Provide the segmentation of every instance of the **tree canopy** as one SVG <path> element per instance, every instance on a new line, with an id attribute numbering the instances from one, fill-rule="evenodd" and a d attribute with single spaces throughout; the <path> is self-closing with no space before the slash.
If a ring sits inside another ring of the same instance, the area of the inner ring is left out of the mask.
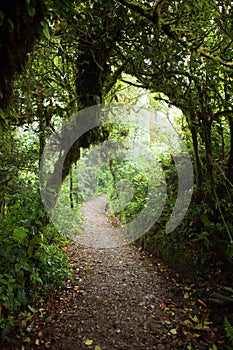
<path id="1" fill-rule="evenodd" d="M 198 274 L 205 273 L 205 268 L 211 264 L 223 265 L 223 270 L 229 273 L 232 266 L 233 248 L 232 198 L 233 164 L 233 6 L 231 0 L 192 0 L 172 1 L 168 0 L 146 1 L 117 0 L 85 1 L 67 0 L 57 1 L 12 0 L 0 4 L 0 194 L 0 234 L 1 240 L 0 255 L 3 260 L 0 301 L 3 305 L 3 311 L 0 315 L 0 324 L 10 326 L 10 319 L 17 308 L 21 308 L 35 298 L 37 286 L 49 286 L 49 279 L 52 275 L 56 283 L 66 272 L 65 259 L 56 245 L 59 240 L 59 233 L 49 223 L 39 195 L 39 166 L 47 138 L 75 113 L 88 107 L 120 100 L 122 87 L 128 86 L 145 89 L 153 102 L 160 101 L 168 106 L 176 106 L 183 112 L 180 122 L 181 134 L 193 158 L 195 182 L 192 201 L 184 221 L 170 234 L 165 233 L 165 227 L 178 191 L 177 174 L 173 160 L 161 160 L 168 186 L 166 207 L 157 223 L 138 243 L 182 270 L 192 265 Z M 81 150 L 102 142 L 115 132 L 120 141 L 128 132 L 100 126 L 86 133 L 73 144 L 68 153 L 63 165 L 63 182 L 68 178 L 81 155 Z M 126 177 L 133 178 L 136 188 L 135 197 L 129 211 L 118 212 L 120 218 L 131 218 L 139 212 L 145 203 L 146 194 L 145 174 L 138 174 L 138 169 L 123 169 Z M 112 163 L 109 172 L 115 170 Z M 56 270 L 60 271 L 56 279 Z"/>

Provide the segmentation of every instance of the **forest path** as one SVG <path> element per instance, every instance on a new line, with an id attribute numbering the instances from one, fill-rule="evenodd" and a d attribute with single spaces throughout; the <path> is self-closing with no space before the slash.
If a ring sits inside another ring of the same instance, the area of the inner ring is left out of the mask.
<path id="1" fill-rule="evenodd" d="M 138 350 L 203 349 L 212 349 L 210 336 L 215 337 L 211 329 L 202 330 L 199 337 L 194 322 L 189 317 L 199 316 L 201 306 L 191 296 L 190 291 L 195 285 L 185 286 L 179 282 L 179 275 L 173 276 L 173 272 L 158 261 L 149 257 L 136 247 L 124 241 L 119 227 L 114 227 L 105 212 L 105 200 L 102 196 L 87 202 L 83 205 L 81 211 L 84 218 L 84 233 L 77 243 L 74 239 L 68 248 L 71 263 L 73 267 L 74 277 L 66 282 L 66 286 L 54 291 L 49 296 L 44 306 L 40 311 L 41 315 L 35 321 L 34 329 L 30 335 L 30 344 L 25 344 L 18 349 L 91 350 L 124 350 L 129 349 Z"/>

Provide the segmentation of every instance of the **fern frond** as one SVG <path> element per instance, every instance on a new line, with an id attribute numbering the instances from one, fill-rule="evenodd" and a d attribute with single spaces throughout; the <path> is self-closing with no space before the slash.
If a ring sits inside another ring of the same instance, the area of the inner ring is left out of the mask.
<path id="1" fill-rule="evenodd" d="M 20 245 L 24 243 L 26 239 L 28 234 L 28 230 L 27 228 L 19 227 L 18 226 L 13 229 L 13 231 L 12 236 L 13 240 L 19 244 Z"/>
<path id="2" fill-rule="evenodd" d="M 224 326 L 227 338 L 228 338 L 231 344 L 232 346 L 233 344 L 233 325 L 231 325 L 231 324 L 227 318 L 225 316 L 224 321 Z"/>

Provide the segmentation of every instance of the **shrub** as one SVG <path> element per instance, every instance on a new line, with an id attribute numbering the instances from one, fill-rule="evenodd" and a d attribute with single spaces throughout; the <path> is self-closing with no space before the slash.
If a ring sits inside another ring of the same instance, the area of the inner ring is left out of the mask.
<path id="1" fill-rule="evenodd" d="M 45 294 L 51 288 L 60 284 L 69 273 L 69 269 L 67 257 L 62 250 L 62 246 L 66 244 L 67 240 L 65 236 L 58 233 L 55 227 L 46 223 L 46 216 L 39 199 L 39 194 L 35 191 L 29 194 L 20 195 L 20 198 L 16 198 L 14 203 L 2 217 L 0 224 L 0 258 L 1 262 L 0 269 L 0 324 L 2 336 L 6 338 L 12 328 L 18 325 L 20 319 L 28 307 L 37 297 Z"/>

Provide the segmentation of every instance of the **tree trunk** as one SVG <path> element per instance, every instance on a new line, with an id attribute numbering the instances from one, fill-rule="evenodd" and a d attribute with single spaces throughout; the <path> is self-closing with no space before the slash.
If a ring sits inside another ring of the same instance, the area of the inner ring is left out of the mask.
<path id="1" fill-rule="evenodd" d="M 73 185 L 73 173 L 72 166 L 71 164 L 70 173 L 70 190 L 69 194 L 70 200 L 70 206 L 72 210 L 74 207 L 74 200 Z"/>
<path id="2" fill-rule="evenodd" d="M 195 115 L 192 111 L 190 115 L 191 119 L 191 122 L 190 129 L 192 137 L 192 140 L 195 158 L 195 162 L 196 178 L 197 187 L 198 189 L 201 188 L 203 180 L 203 178 L 202 165 L 200 160 L 199 153 L 198 136 L 196 128 L 193 122 L 195 121 Z"/>
<path id="3" fill-rule="evenodd" d="M 227 166 L 227 175 L 230 181 L 233 182 L 233 120 L 232 116 L 229 116 L 228 118 L 230 130 L 230 149 L 228 161 Z"/>

